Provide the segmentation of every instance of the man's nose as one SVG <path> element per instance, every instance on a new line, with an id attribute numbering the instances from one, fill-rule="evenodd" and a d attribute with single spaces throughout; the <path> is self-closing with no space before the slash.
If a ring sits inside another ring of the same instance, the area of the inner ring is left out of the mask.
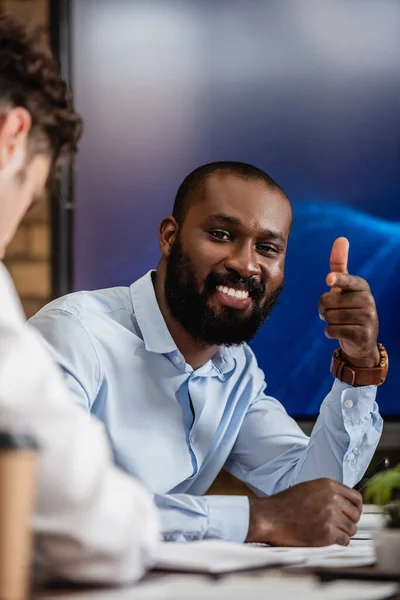
<path id="1" fill-rule="evenodd" d="M 260 275 L 261 271 L 258 260 L 258 256 L 253 245 L 247 244 L 243 244 L 235 248 L 232 248 L 231 252 L 225 260 L 224 266 L 229 271 L 234 271 L 239 274 L 242 279 L 247 279 L 255 275 Z"/>

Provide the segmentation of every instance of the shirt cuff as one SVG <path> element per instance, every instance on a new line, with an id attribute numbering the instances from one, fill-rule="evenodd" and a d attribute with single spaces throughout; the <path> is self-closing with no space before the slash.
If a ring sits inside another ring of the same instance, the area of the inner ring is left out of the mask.
<path id="1" fill-rule="evenodd" d="M 360 423 L 370 416 L 371 412 L 377 412 L 376 397 L 378 387 L 370 385 L 371 386 L 352 387 L 339 381 L 336 382 L 341 386 L 345 386 L 342 389 L 342 395 L 341 399 L 343 415 L 345 420 L 353 424 Z"/>
<path id="2" fill-rule="evenodd" d="M 376 399 L 377 387 L 372 385 L 368 386 L 352 387 L 336 378 L 330 392 L 323 403 L 323 405 L 330 405 L 339 408 L 344 420 L 353 424 L 360 423 L 373 412 L 377 411 Z M 337 399 L 340 399 L 339 407 L 336 403 Z"/>
<path id="3" fill-rule="evenodd" d="M 206 538 L 217 538 L 235 542 L 243 543 L 247 537 L 249 526 L 249 516 L 250 512 L 249 501 L 246 496 L 219 496 L 212 495 L 206 496 L 207 500 L 209 519 L 208 529 Z"/>

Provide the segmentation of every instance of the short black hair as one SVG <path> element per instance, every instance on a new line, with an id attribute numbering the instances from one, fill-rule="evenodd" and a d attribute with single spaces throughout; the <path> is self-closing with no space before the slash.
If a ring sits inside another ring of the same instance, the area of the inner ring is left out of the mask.
<path id="1" fill-rule="evenodd" d="M 234 174 L 244 179 L 253 180 L 259 180 L 265 182 L 266 186 L 271 189 L 278 190 L 286 197 L 287 197 L 282 188 L 265 172 L 259 168 L 247 163 L 232 161 L 219 161 L 205 164 L 192 171 L 184 180 L 179 187 L 175 198 L 172 215 L 180 225 L 182 223 L 190 207 L 195 191 L 202 187 L 208 178 L 213 174 L 217 172 L 225 172 Z"/>

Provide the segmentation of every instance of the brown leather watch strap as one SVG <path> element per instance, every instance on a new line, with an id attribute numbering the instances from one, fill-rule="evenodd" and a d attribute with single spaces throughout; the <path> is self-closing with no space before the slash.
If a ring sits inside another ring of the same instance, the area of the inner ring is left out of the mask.
<path id="1" fill-rule="evenodd" d="M 379 386 L 385 381 L 388 371 L 388 357 L 387 352 L 382 344 L 378 344 L 378 348 L 380 355 L 380 361 L 378 365 L 372 368 L 360 367 L 355 367 L 346 362 L 342 359 L 341 350 L 340 348 L 334 351 L 331 363 L 331 372 L 337 379 L 354 387 L 372 385 Z"/>

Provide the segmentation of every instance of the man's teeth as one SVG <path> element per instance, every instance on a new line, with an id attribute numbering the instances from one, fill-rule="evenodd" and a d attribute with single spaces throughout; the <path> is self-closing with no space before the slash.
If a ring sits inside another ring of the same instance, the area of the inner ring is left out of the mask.
<path id="1" fill-rule="evenodd" d="M 236 290 L 233 288 L 229 288 L 225 286 L 217 286 L 217 289 L 223 293 L 236 298 L 245 299 L 249 297 L 249 295 L 248 291 L 242 290 Z"/>

